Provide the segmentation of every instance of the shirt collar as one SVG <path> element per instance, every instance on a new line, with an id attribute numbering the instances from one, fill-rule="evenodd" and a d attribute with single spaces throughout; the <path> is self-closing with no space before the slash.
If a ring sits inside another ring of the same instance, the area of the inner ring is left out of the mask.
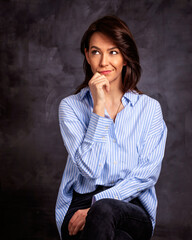
<path id="1" fill-rule="evenodd" d="M 139 94 L 135 91 L 129 91 L 125 93 L 123 97 L 129 101 L 132 105 L 133 106 L 135 105 L 139 97 Z M 89 93 L 91 97 L 92 99 L 92 97 L 89 87 L 87 87 L 83 88 L 80 92 L 80 98 L 82 101 L 84 97 Z"/>
<path id="2" fill-rule="evenodd" d="M 129 91 L 125 93 L 124 96 L 131 104 L 133 107 L 135 105 L 139 97 L 139 94 L 135 91 Z"/>
<path id="3" fill-rule="evenodd" d="M 80 100 L 84 100 L 82 99 L 87 95 L 88 91 L 90 94 L 90 90 L 89 87 L 86 87 L 82 89 L 79 94 L 80 94 Z"/>

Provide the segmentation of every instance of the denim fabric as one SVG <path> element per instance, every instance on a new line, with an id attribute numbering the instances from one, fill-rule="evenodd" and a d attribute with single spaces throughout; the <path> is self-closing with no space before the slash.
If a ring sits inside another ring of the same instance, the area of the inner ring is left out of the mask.
<path id="1" fill-rule="evenodd" d="M 91 206 L 92 196 L 96 193 L 102 191 L 107 188 L 100 186 L 97 190 L 92 193 L 84 194 L 79 194 L 74 191 L 72 202 L 66 215 L 61 228 L 62 236 L 62 240 L 150 240 L 152 233 L 152 226 L 150 218 L 147 212 L 142 205 L 138 198 L 134 199 L 128 203 L 114 199 L 104 199 L 97 201 Z M 73 215 L 78 209 L 83 209 L 91 207 L 86 218 L 86 223 L 83 231 L 79 232 L 76 236 L 68 236 L 68 224 L 70 220 Z"/>

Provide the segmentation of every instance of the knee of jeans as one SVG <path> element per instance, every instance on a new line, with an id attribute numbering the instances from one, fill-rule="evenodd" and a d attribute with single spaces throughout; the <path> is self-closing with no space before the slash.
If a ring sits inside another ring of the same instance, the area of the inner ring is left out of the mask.
<path id="1" fill-rule="evenodd" d="M 102 218 L 106 218 L 105 219 L 112 216 L 113 213 L 111 204 L 109 203 L 111 203 L 111 199 L 103 199 L 96 201 L 91 207 L 88 213 L 88 215 L 95 216 L 98 218 L 98 217 L 102 219 Z"/>

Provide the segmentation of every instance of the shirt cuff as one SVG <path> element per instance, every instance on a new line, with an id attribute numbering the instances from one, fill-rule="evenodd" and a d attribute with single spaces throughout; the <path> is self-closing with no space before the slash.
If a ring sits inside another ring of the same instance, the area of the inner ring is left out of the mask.
<path id="1" fill-rule="evenodd" d="M 113 199 L 122 200 L 121 197 L 120 193 L 119 193 L 115 187 L 112 187 L 108 189 L 97 194 L 93 196 L 92 200 L 92 204 L 96 201 L 101 200 L 99 199 L 109 198 Z"/>
<path id="2" fill-rule="evenodd" d="M 106 118 L 107 117 L 102 117 L 92 112 L 89 124 L 85 138 L 85 141 L 92 142 L 106 142 L 107 140 L 108 133 L 110 128 L 110 126 L 112 123 L 112 119 Z"/>

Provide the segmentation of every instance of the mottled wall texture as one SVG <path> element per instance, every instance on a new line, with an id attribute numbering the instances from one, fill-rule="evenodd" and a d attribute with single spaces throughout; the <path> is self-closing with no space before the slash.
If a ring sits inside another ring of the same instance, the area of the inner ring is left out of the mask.
<path id="1" fill-rule="evenodd" d="M 63 171 L 65 166 L 67 154 L 62 141 L 58 124 L 58 106 L 62 98 L 71 95 L 84 78 L 82 67 L 82 58 L 79 47 L 82 34 L 91 22 L 107 14 L 115 14 L 127 22 L 134 35 L 139 49 L 143 73 L 139 86 L 142 91 L 155 98 L 161 103 L 165 120 L 169 129 L 166 151 L 161 174 L 157 187 L 157 192 L 159 201 L 157 225 L 153 240 L 192 240 L 192 119 L 192 96 L 191 92 L 192 82 L 192 0 L 43 0 L 0 0 L 0 7 L 0 201 L 1 209 L 0 240 L 54 240 L 59 239 L 55 223 L 54 210 L 57 194 Z"/>

